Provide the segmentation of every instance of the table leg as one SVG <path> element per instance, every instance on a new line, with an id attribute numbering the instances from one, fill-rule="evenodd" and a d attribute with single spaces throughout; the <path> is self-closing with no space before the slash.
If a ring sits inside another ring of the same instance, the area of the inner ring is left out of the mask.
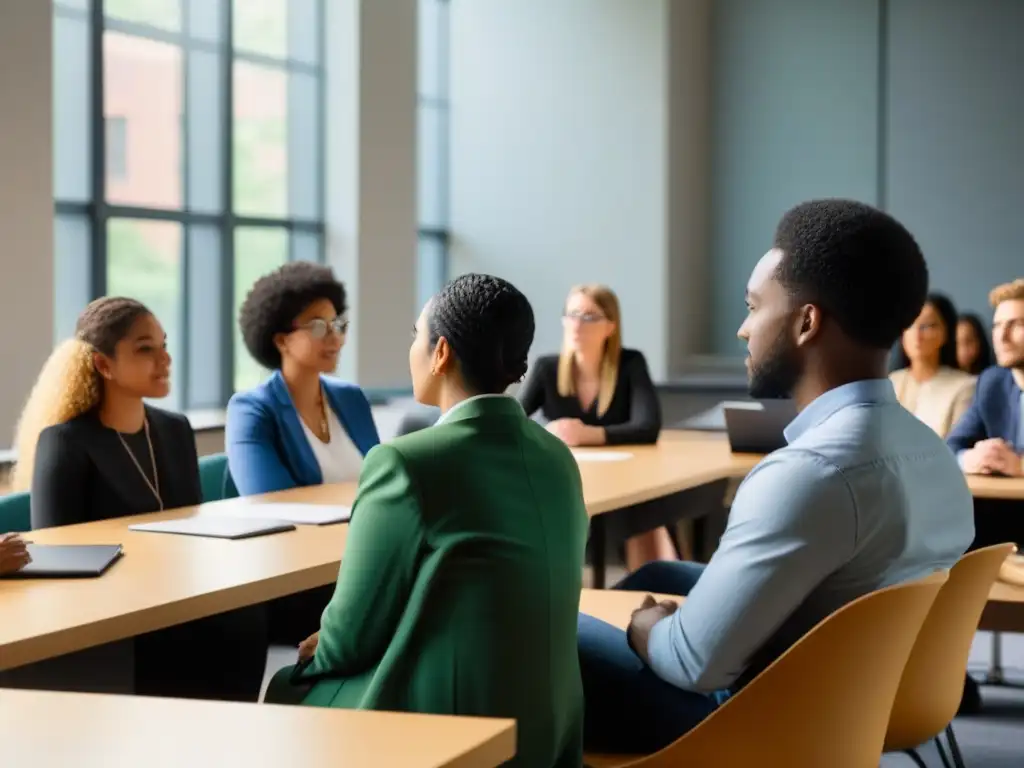
<path id="1" fill-rule="evenodd" d="M 606 522 L 601 515 L 591 518 L 590 524 L 591 553 L 592 565 L 592 588 L 597 589 L 605 589 L 607 549 Z"/>

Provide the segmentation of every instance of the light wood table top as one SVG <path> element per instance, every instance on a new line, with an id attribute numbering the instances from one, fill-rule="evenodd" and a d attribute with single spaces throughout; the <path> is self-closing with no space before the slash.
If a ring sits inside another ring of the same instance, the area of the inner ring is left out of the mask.
<path id="1" fill-rule="evenodd" d="M 319 486 L 246 499 L 238 499 L 154 514 L 34 531 L 26 537 L 39 544 L 123 544 L 124 556 L 99 579 L 0 580 L 0 671 L 114 641 L 335 582 L 349 526 L 298 526 L 295 531 L 237 541 L 130 531 L 128 526 L 138 522 L 189 516 L 275 500 L 349 504 L 355 492 L 354 484 L 335 486 Z"/>
<path id="2" fill-rule="evenodd" d="M 43 544 L 120 543 L 126 555 L 100 579 L 0 581 L 0 671 L 280 597 L 334 582 L 345 545 L 348 526 L 298 527 L 296 531 L 238 541 L 128 531 L 128 526 L 138 522 L 209 513 L 272 501 L 349 504 L 355 499 L 355 483 L 311 487 L 148 515 L 32 532 L 30 540 Z M 743 477 L 760 457 L 732 455 L 722 434 L 666 431 L 657 446 L 597 449 L 630 455 L 625 461 L 579 461 L 587 507 L 592 516 L 723 479 Z M 974 477 L 972 487 L 978 494 L 1024 495 L 1024 481 Z"/>
<path id="3" fill-rule="evenodd" d="M 686 598 L 673 595 L 632 591 L 591 589 L 585 588 L 581 593 L 579 612 L 592 616 L 624 630 L 628 627 L 633 611 L 639 608 L 647 594 L 652 594 L 658 601 L 669 600 L 682 603 Z"/>
<path id="4" fill-rule="evenodd" d="M 722 433 L 675 430 L 665 430 L 659 442 L 663 445 L 670 445 L 688 459 L 699 463 L 703 469 L 713 457 L 724 476 L 740 479 L 750 472 L 763 457 L 756 454 L 732 454 L 729 450 L 727 437 Z M 1024 500 L 1024 478 L 1007 478 L 973 475 L 967 475 L 967 483 L 974 497 L 1011 500 Z"/>
<path id="5" fill-rule="evenodd" d="M 109 766 L 147 766 L 151 768 L 179 768 L 183 766 L 216 766 L 338 768 L 495 768 L 515 755 L 515 722 L 506 720 L 358 711 L 311 707 L 294 707 L 141 697 L 12 690 L 0 690 L 0 736 L 5 766 L 75 766 L 79 768 L 105 768 Z"/>

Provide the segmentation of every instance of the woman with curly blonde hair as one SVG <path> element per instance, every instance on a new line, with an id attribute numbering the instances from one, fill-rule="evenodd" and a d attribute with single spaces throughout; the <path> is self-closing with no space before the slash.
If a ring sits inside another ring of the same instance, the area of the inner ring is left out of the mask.
<path id="1" fill-rule="evenodd" d="M 17 490 L 31 489 L 32 529 L 75 524 L 200 504 L 201 491 L 194 433 L 186 417 L 147 405 L 144 401 L 169 395 L 171 360 L 166 348 L 166 334 L 156 317 L 141 302 L 125 297 L 104 297 L 89 304 L 78 319 L 75 336 L 59 345 L 44 365 L 19 421 L 15 444 L 18 456 L 13 482 Z M 183 697 L 257 700 L 266 660 L 266 611 L 258 606 L 143 635 L 135 641 L 135 693 Z M 211 647 L 231 647 L 231 654 L 213 656 L 208 652 Z"/>

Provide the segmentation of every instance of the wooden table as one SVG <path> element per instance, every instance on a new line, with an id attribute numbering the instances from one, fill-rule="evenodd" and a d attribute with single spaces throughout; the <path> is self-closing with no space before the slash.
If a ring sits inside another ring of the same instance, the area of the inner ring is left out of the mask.
<path id="1" fill-rule="evenodd" d="M 32 532 L 31 539 L 39 543 L 121 543 L 126 556 L 99 579 L 74 580 L 0 581 L 0 671 L 129 638 L 147 632 L 332 583 L 336 578 L 347 535 L 347 526 L 299 527 L 297 531 L 240 541 L 231 541 L 128 531 L 128 526 L 136 522 L 210 513 L 269 501 L 348 504 L 354 499 L 354 483 L 312 487 L 149 515 Z M 696 516 L 707 503 L 721 503 L 724 484 L 747 473 L 759 457 L 731 455 L 724 437 L 709 433 L 666 432 L 658 446 L 608 449 L 632 454 L 628 460 L 615 462 L 580 461 L 585 499 L 592 518 L 592 539 L 601 544 L 608 523 L 641 520 L 648 528 L 663 523 L 659 515 L 688 515 L 686 503 L 664 505 L 657 515 L 643 508 L 643 503 L 674 494 L 688 493 Z M 1024 495 L 1024 481 L 976 478 L 974 489 L 983 494 Z M 603 561 L 604 546 L 595 547 L 595 572 Z"/>
<path id="2" fill-rule="evenodd" d="M 4 766 L 74 766 L 78 768 L 145 766 L 152 768 L 180 768 L 184 766 L 244 766 L 248 768 L 295 766 L 310 768 L 495 768 L 515 756 L 515 721 L 509 720 L 436 716 L 139 697 L 0 689 L 0 739 Z"/>

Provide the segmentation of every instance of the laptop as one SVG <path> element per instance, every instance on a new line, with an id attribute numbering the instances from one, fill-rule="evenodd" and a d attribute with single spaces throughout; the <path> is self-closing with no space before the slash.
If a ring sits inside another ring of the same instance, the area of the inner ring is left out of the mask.
<path id="1" fill-rule="evenodd" d="M 795 406 L 791 400 L 766 400 L 746 402 L 726 402 L 722 404 L 727 434 L 732 452 L 763 454 L 771 452 L 785 446 L 784 429 L 797 415 Z"/>
<path id="2" fill-rule="evenodd" d="M 16 579 L 65 578 L 92 578 L 101 576 L 115 562 L 123 555 L 122 545 L 51 545 L 27 544 L 26 547 L 32 559 L 30 563 L 17 572 L 6 574 L 1 578 Z"/>
<path id="3" fill-rule="evenodd" d="M 129 530 L 136 531 L 174 534 L 237 540 L 295 530 L 295 524 L 279 520 L 251 519 L 209 515 L 199 515 L 191 517 L 130 525 Z"/>

